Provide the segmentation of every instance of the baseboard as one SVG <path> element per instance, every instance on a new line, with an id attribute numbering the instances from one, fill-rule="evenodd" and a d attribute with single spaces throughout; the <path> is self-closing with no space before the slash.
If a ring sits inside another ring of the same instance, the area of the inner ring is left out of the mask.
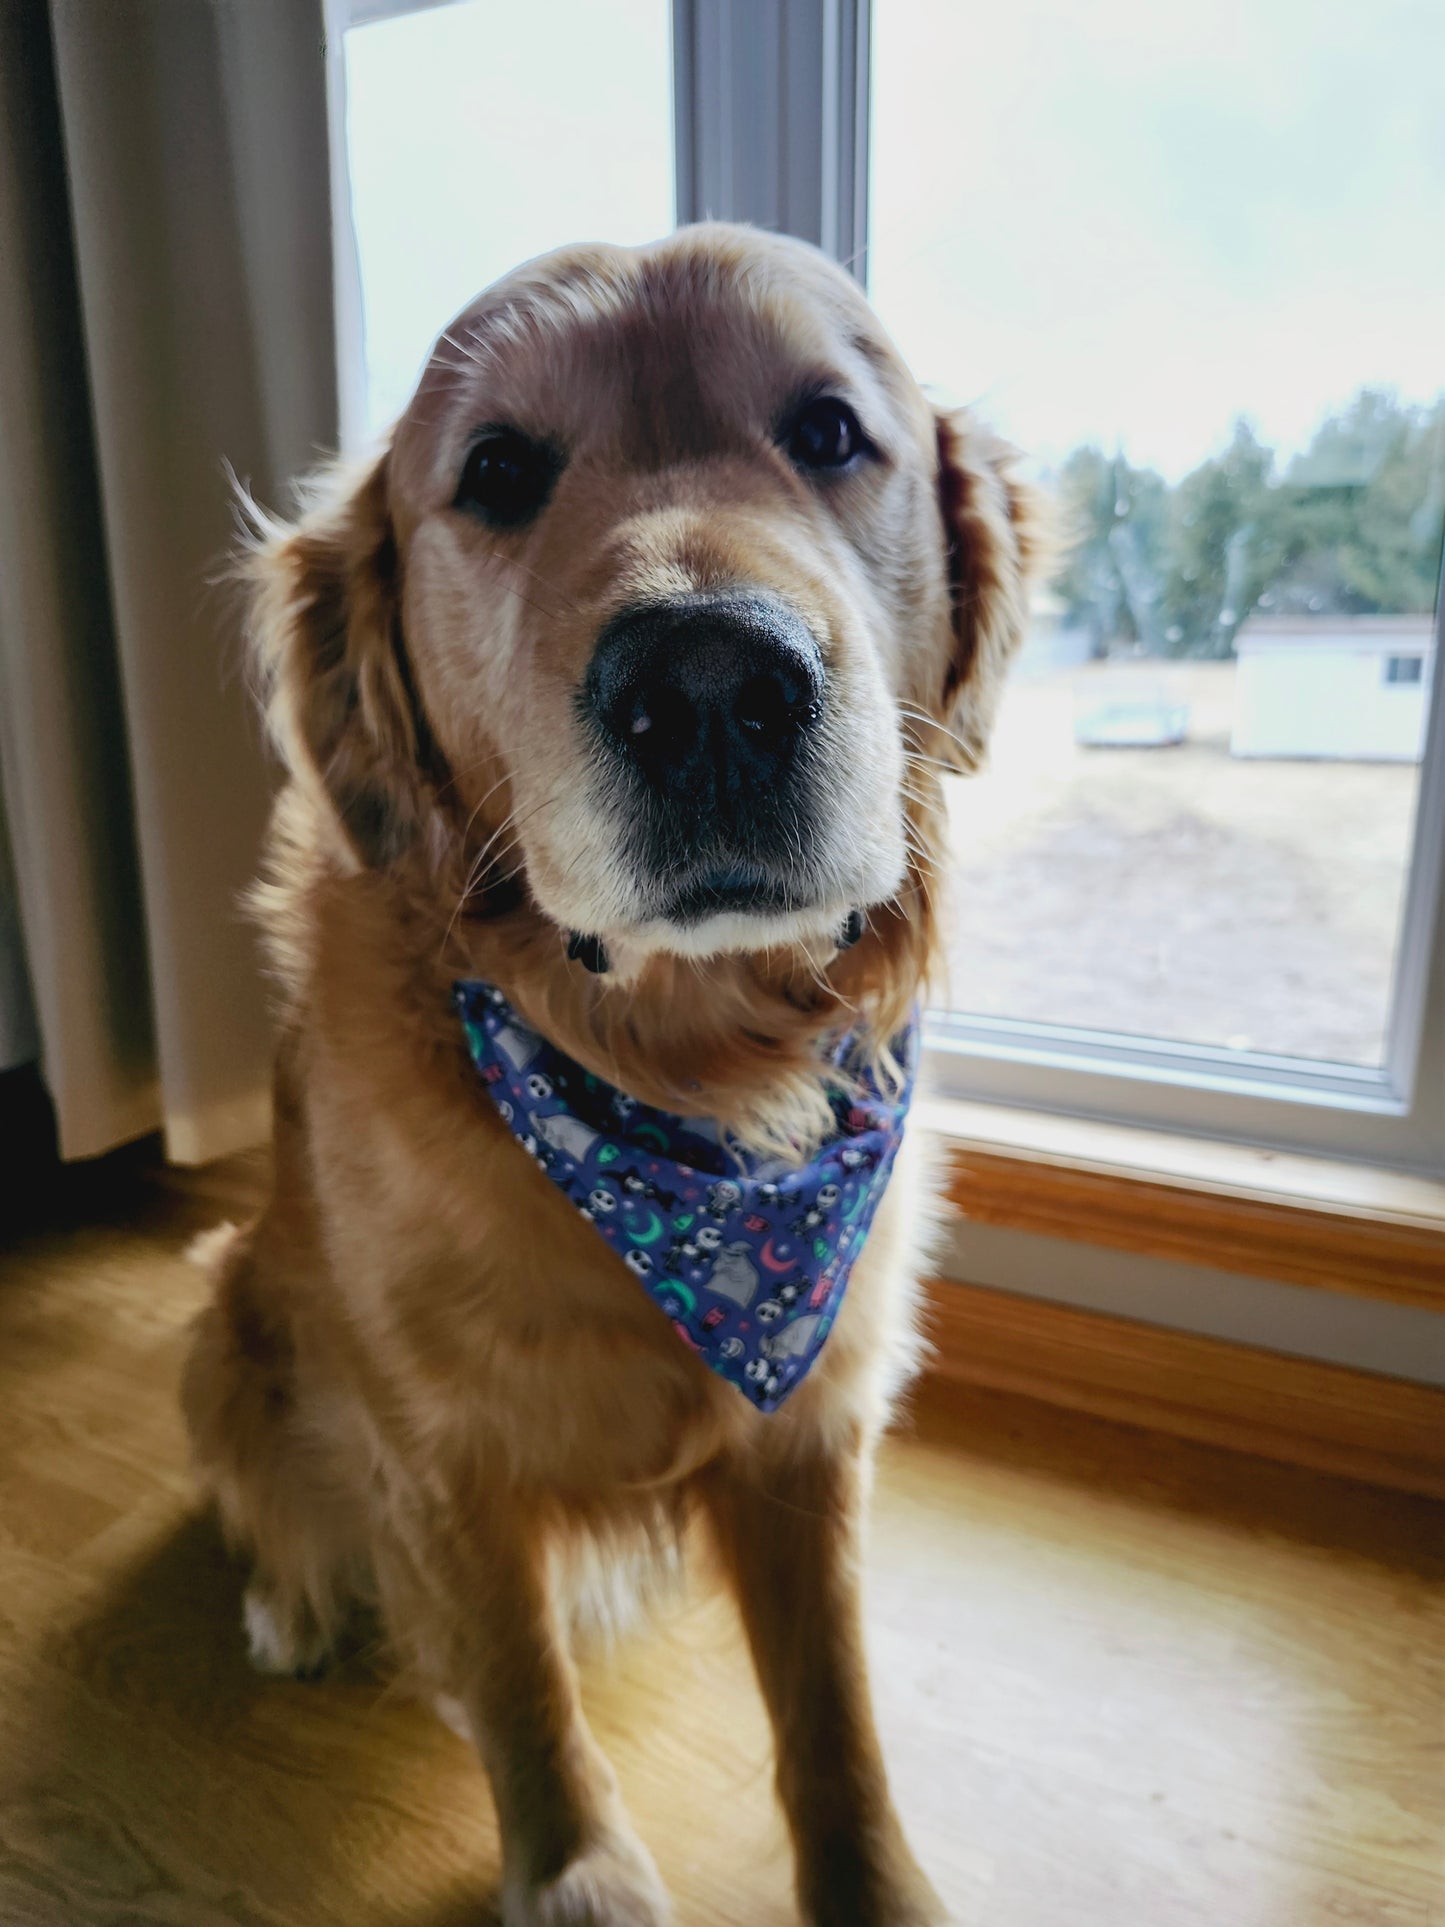
<path id="1" fill-rule="evenodd" d="M 938 1280 L 930 1286 L 929 1334 L 935 1347 L 931 1371 L 937 1378 L 1017 1394 L 1149 1429 L 1395 1489 L 1445 1499 L 1445 1390 L 967 1284 Z"/>

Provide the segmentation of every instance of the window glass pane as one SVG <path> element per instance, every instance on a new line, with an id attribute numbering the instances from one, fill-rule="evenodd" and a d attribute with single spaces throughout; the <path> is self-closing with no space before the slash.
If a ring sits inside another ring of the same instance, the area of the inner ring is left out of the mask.
<path id="1" fill-rule="evenodd" d="M 1445 9 L 1435 0 L 1213 0 L 1177 9 L 1149 0 L 1017 0 L 1009 7 L 892 0 L 874 9 L 870 284 L 874 299 L 917 373 L 949 400 L 972 402 L 1037 458 L 1064 504 L 1078 544 L 1044 597 L 1004 707 L 990 772 L 953 796 L 958 872 L 952 1003 L 963 1011 L 1365 1065 L 1382 1062 L 1434 652 L 1432 623 L 1445 510 Z"/>
<path id="2" fill-rule="evenodd" d="M 464 0 L 351 28 L 345 38 L 347 138 L 352 207 L 360 262 L 367 371 L 366 416 L 373 430 L 388 422 L 405 402 L 439 329 L 481 289 L 519 261 L 577 239 L 637 244 L 667 232 L 675 218 L 669 0 L 552 0 L 530 7 L 503 0 Z"/>

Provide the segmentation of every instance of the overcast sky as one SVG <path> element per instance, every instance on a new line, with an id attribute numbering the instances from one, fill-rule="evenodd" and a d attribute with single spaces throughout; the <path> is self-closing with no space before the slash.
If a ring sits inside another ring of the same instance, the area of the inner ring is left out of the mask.
<path id="1" fill-rule="evenodd" d="M 398 412 L 438 331 L 476 293 L 521 260 L 570 241 L 597 239 L 633 244 L 656 239 L 674 223 L 669 0 L 464 0 L 351 30 L 347 35 L 348 131 L 353 208 L 361 261 L 369 378 L 368 417 L 375 428 Z"/>
<path id="2" fill-rule="evenodd" d="M 875 39 L 871 290 L 918 376 L 957 398 L 979 401 L 998 424 L 1047 461 L 1090 437 L 1177 475 L 1224 441 L 1239 412 L 1280 448 L 1297 448 L 1324 411 L 1368 381 L 1423 400 L 1445 389 L 1445 0 L 1087 0 L 874 0 Z M 379 425 L 402 404 L 438 325 L 515 261 L 572 238 L 644 241 L 671 225 L 672 199 L 668 0 L 467 0 L 348 34 L 349 142 L 367 321 L 370 418 Z"/>

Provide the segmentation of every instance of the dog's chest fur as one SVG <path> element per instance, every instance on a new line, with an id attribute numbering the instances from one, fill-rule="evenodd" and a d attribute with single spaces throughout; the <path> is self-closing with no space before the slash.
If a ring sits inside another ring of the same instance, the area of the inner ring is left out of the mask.
<path id="1" fill-rule="evenodd" d="M 361 941 L 367 900 L 361 891 L 340 921 L 347 968 L 319 975 L 306 987 L 307 1035 L 290 1068 L 307 1143 L 303 1166 L 314 1192 L 332 1307 L 386 1384 L 385 1402 L 410 1417 L 409 1430 L 451 1454 L 504 1454 L 510 1475 L 594 1505 L 629 1488 L 684 1476 L 750 1426 L 788 1427 L 793 1404 L 827 1404 L 840 1425 L 878 1426 L 915 1356 L 912 1249 L 930 1217 L 917 1148 L 907 1142 L 823 1358 L 787 1408 L 761 1415 L 683 1349 L 664 1315 L 504 1126 L 476 1081 L 441 979 L 434 1007 L 414 978 L 397 974 L 382 930 Z"/>

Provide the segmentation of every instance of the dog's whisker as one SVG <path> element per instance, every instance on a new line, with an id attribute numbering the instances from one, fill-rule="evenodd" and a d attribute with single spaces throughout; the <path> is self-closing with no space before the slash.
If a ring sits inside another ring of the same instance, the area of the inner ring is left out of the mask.
<path id="1" fill-rule="evenodd" d="M 482 797 L 469 813 L 467 821 L 463 828 L 461 841 L 464 848 L 477 818 L 491 797 L 510 780 L 510 772 L 504 771 L 503 775 L 489 787 Z M 472 767 L 482 766 L 480 761 Z"/>
<path id="2" fill-rule="evenodd" d="M 492 833 L 470 864 L 462 890 L 444 931 L 441 948 L 443 953 L 455 927 L 490 860 L 494 865 L 506 858 L 521 842 L 520 829 L 541 812 L 556 805 L 566 793 L 567 784 L 559 784 L 553 792 L 539 800 L 520 816 L 514 807 Z M 512 836 L 498 855 L 496 846 L 510 831 Z"/>
<path id="3" fill-rule="evenodd" d="M 438 787 L 436 794 L 440 798 L 457 785 L 462 779 L 489 764 L 494 765 L 501 760 L 495 750 L 489 750 L 471 763 L 454 769 L 446 781 Z M 508 779 L 505 771 L 503 775 L 485 794 L 483 803 Z M 474 811 L 466 827 L 468 831 L 475 815 Z"/>
<path id="4" fill-rule="evenodd" d="M 504 581 L 501 585 L 504 592 L 511 595 L 526 606 L 550 621 L 556 621 L 558 617 L 558 610 L 548 608 L 528 595 L 514 583 Z M 503 564 L 510 564 L 514 559 L 503 556 L 495 556 L 494 559 Z"/>
<path id="5" fill-rule="evenodd" d="M 956 767 L 941 759 L 929 756 L 918 750 L 910 748 L 904 752 L 909 763 L 921 769 L 930 769 L 942 776 L 959 777 L 961 773 Z"/>
<path id="6" fill-rule="evenodd" d="M 898 707 L 899 713 L 906 718 L 917 722 L 929 730 L 934 731 L 956 744 L 965 756 L 971 759 L 976 752 L 960 735 L 937 718 L 918 707 L 900 700 Z M 959 774 L 950 770 L 949 774 Z"/>
<path id="7" fill-rule="evenodd" d="M 461 891 L 443 932 L 438 954 L 444 955 L 458 921 L 475 891 L 485 871 L 487 857 L 496 841 L 511 827 L 514 812 L 509 812 L 508 816 L 490 838 L 468 868 Z"/>
<path id="8" fill-rule="evenodd" d="M 508 566 L 521 569 L 564 604 L 566 611 L 575 614 L 582 614 L 580 606 L 553 582 L 519 557 L 508 555 L 494 548 L 487 551 L 490 557 Z"/>

